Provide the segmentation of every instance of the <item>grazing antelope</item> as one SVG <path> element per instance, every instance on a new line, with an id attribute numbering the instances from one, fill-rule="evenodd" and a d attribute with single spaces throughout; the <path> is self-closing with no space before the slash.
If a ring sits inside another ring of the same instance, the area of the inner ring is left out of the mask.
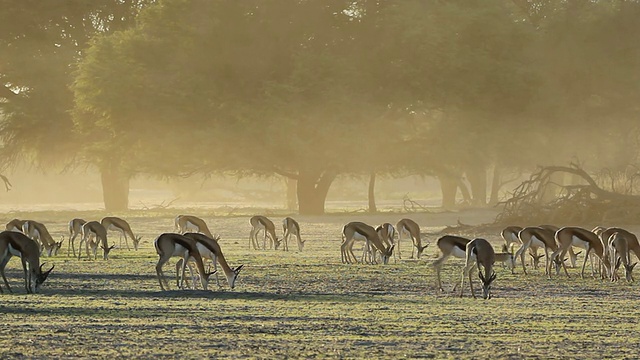
<path id="1" fill-rule="evenodd" d="M 116 217 L 104 217 L 100 222 L 104 228 L 108 231 L 109 230 L 116 231 L 120 233 L 120 248 L 122 245 L 122 238 L 124 237 L 127 250 L 130 250 L 127 238 L 131 237 L 134 248 L 137 251 L 142 236 L 136 237 L 133 232 L 129 224 L 126 220 Z"/>
<path id="2" fill-rule="evenodd" d="M 462 274 L 460 297 L 463 296 L 465 276 L 468 276 L 471 290 L 473 298 L 476 298 L 472 283 L 471 269 L 475 263 L 478 269 L 478 275 L 483 284 L 483 298 L 488 300 L 491 296 L 491 290 L 492 282 L 496 279 L 496 274 L 493 270 L 493 266 L 495 261 L 495 253 L 493 248 L 487 240 L 479 238 L 477 238 L 470 241 L 466 246 L 466 252 L 465 250 L 466 259 Z M 484 276 L 481 270 L 481 264 L 484 269 Z"/>
<path id="3" fill-rule="evenodd" d="M 62 245 L 64 238 L 59 242 L 56 242 L 52 237 L 44 224 L 31 220 L 26 220 L 23 225 L 22 232 L 32 239 L 39 242 L 42 247 L 42 252 L 46 252 L 47 256 L 53 256 L 57 254 Z"/>
<path id="4" fill-rule="evenodd" d="M 400 249 L 400 243 L 403 235 L 408 235 L 412 240 L 413 245 L 411 258 L 415 257 L 414 256 L 414 251 L 417 251 L 417 258 L 419 258 L 423 251 L 428 247 L 429 243 L 422 247 L 421 238 L 420 228 L 417 223 L 410 219 L 400 219 L 396 226 L 396 229 L 398 233 L 398 240 L 397 244 L 398 248 L 398 257 L 401 258 Z"/>
<path id="5" fill-rule="evenodd" d="M 356 240 L 362 240 L 374 247 L 381 252 L 381 256 L 383 264 L 388 264 L 388 260 L 392 255 L 395 245 L 393 245 L 386 247 L 373 227 L 361 222 L 351 222 L 343 227 L 342 234 L 343 240 L 341 246 L 342 263 L 351 263 L 351 256 L 357 264 L 357 260 L 352 250 L 353 244 Z"/>
<path id="6" fill-rule="evenodd" d="M 516 244 L 519 248 L 522 244 L 517 234 L 524 228 L 517 226 L 509 226 L 501 231 L 501 236 L 505 242 L 506 247 L 511 250 Z M 535 269 L 539 268 L 538 267 L 540 258 L 545 255 L 538 255 L 537 252 L 538 248 L 536 245 L 532 245 L 529 249 L 529 253 L 532 259 L 532 263 Z M 517 261 L 517 255 L 516 258 Z"/>
<path id="7" fill-rule="evenodd" d="M 375 228 L 375 229 L 378 234 L 380 238 L 385 244 L 388 247 L 395 244 L 395 238 L 396 230 L 392 224 L 388 223 L 384 223 Z M 394 253 L 394 262 L 397 262 L 396 253 Z"/>
<path id="8" fill-rule="evenodd" d="M 190 215 L 178 215 L 175 219 L 175 227 L 174 231 L 183 234 L 189 232 L 198 232 L 203 234 L 210 238 L 214 237 L 208 227 L 205 221 L 198 217 Z"/>
<path id="9" fill-rule="evenodd" d="M 13 219 L 6 224 L 6 229 L 7 231 L 11 231 L 22 232 L 22 228 L 26 220 Z"/>
<path id="10" fill-rule="evenodd" d="M 596 234 L 588 230 L 578 227 L 564 227 L 555 232 L 555 237 L 558 247 L 551 255 L 551 260 L 553 260 L 559 256 L 562 260 L 570 247 L 575 246 L 585 249 L 585 258 L 582 266 L 581 277 L 584 278 L 584 271 L 589 254 L 593 251 L 597 257 L 601 260 L 603 269 L 604 271 L 601 270 L 601 277 L 605 276 L 605 271 L 609 273 L 610 265 L 608 259 L 606 256 L 605 249 L 601 240 Z M 566 275 L 570 277 L 567 271 L 564 261 L 561 261 L 563 267 Z M 592 276 L 596 276 L 592 265 Z"/>
<path id="11" fill-rule="evenodd" d="M 637 264 L 637 262 L 632 264 L 630 262 L 630 258 L 628 242 L 627 238 L 621 233 L 615 232 L 608 238 L 608 246 L 610 257 L 610 263 L 612 267 L 611 274 L 611 281 L 617 281 L 619 278 L 617 271 L 621 263 L 624 267 L 625 271 L 625 277 L 628 282 L 634 281 L 632 274 L 632 270 Z"/>
<path id="12" fill-rule="evenodd" d="M 85 220 L 78 218 L 73 218 L 69 223 L 69 238 L 68 251 L 67 256 L 71 255 L 70 254 L 70 250 L 73 250 L 73 256 L 76 256 L 75 250 L 75 246 L 74 244 L 76 237 L 80 236 L 82 231 L 82 227 L 86 222 Z"/>
<path id="13" fill-rule="evenodd" d="M 525 227 L 517 234 L 522 244 L 515 255 L 516 258 L 520 257 L 522 264 L 524 274 L 527 274 L 524 258 L 524 254 L 526 250 L 534 246 L 537 248 L 541 247 L 544 249 L 545 263 L 545 273 L 550 279 L 549 270 L 550 272 L 549 255 L 549 251 L 553 252 L 557 250 L 558 246 L 555 240 L 555 232 L 541 227 Z M 561 262 L 558 258 L 554 258 L 553 263 L 556 269 L 556 273 L 559 273 L 560 263 Z"/>
<path id="14" fill-rule="evenodd" d="M 208 256 L 212 261 L 215 267 L 216 261 L 217 260 L 224 271 L 229 287 L 233 289 L 240 271 L 244 265 L 241 265 L 235 268 L 231 268 L 226 261 L 218 242 L 219 235 L 212 239 L 203 234 L 197 233 L 187 233 L 183 235 L 196 241 L 198 249 L 202 257 Z M 217 273 L 217 268 L 216 270 L 212 273 Z"/>
<path id="15" fill-rule="evenodd" d="M 12 292 L 4 272 L 6 265 L 12 256 L 20 256 L 23 268 L 25 281 L 25 286 L 27 293 L 35 293 L 48 277 L 54 267 L 53 265 L 47 272 L 42 270 L 44 263 L 40 265 L 40 250 L 37 243 L 23 234 L 15 231 L 4 231 L 0 233 L 0 273 L 9 292 Z M 0 293 L 3 291 L 0 286 Z"/>
<path id="16" fill-rule="evenodd" d="M 570 266 L 572 268 L 576 268 L 577 264 L 577 256 L 583 251 L 574 252 L 573 247 L 570 247 L 568 251 Z M 547 224 L 543 225 L 539 225 L 539 227 L 553 232 L 555 238 L 555 232 L 557 232 L 560 228 L 554 225 L 550 225 Z M 565 261 L 567 260 L 562 260 Z"/>
<path id="17" fill-rule="evenodd" d="M 263 249 L 266 250 L 266 246 L 267 238 L 269 238 L 272 243 L 275 250 L 277 250 L 281 242 L 277 237 L 275 231 L 275 225 L 271 220 L 264 216 L 257 215 L 250 218 L 250 223 L 252 226 L 250 233 L 250 250 L 253 243 L 253 249 L 260 249 L 257 238 L 259 232 L 264 230 Z"/>
<path id="18" fill-rule="evenodd" d="M 601 239 L 609 239 L 613 233 L 618 233 L 626 238 L 628 245 L 629 250 L 635 254 L 638 259 L 640 259 L 640 244 L 636 235 L 624 229 L 617 227 L 611 227 L 609 228 L 602 228 L 599 235 Z"/>
<path id="19" fill-rule="evenodd" d="M 163 291 L 168 290 L 169 286 L 162 271 L 162 267 L 172 256 L 180 256 L 182 259 L 182 269 L 181 273 L 184 274 L 188 259 L 193 258 L 196 264 L 200 277 L 201 284 L 203 289 L 207 291 L 209 276 L 214 273 L 206 273 L 202 258 L 198 250 L 197 242 L 191 238 L 179 234 L 171 233 L 163 233 L 155 239 L 154 246 L 159 256 L 158 262 L 156 266 L 156 272 L 160 286 Z"/>
<path id="20" fill-rule="evenodd" d="M 462 259 L 465 259 L 466 255 L 466 246 L 471 240 L 466 238 L 452 235 L 445 235 L 437 240 L 437 245 L 441 252 L 441 256 L 435 261 L 433 265 L 436 271 L 437 279 L 436 285 L 440 291 L 444 291 L 441 282 L 440 270 L 445 261 L 451 256 Z M 506 263 L 513 273 L 513 270 L 515 266 L 514 257 L 513 253 L 508 252 L 507 247 L 503 244 L 502 253 L 495 253 L 495 262 L 502 262 Z"/>
<path id="21" fill-rule="evenodd" d="M 78 259 L 82 258 L 81 257 L 82 243 L 85 242 L 86 252 L 90 259 L 91 255 L 88 248 L 91 247 L 91 251 L 94 256 L 95 261 L 97 258 L 97 249 L 99 244 L 103 251 L 103 260 L 108 260 L 109 253 L 115 246 L 115 244 L 110 247 L 108 245 L 106 228 L 99 222 L 95 221 L 90 221 L 82 225 L 81 232 L 81 239 L 79 244 Z M 95 240 L 93 239 L 95 235 Z"/>
<path id="22" fill-rule="evenodd" d="M 300 227 L 298 222 L 294 219 L 290 217 L 286 217 L 283 221 L 282 226 L 283 224 L 283 238 L 282 240 L 284 245 L 283 248 L 284 251 L 288 251 L 288 241 L 291 236 L 295 234 L 297 242 L 299 251 L 302 252 L 305 242 L 301 240 L 300 233 Z"/>

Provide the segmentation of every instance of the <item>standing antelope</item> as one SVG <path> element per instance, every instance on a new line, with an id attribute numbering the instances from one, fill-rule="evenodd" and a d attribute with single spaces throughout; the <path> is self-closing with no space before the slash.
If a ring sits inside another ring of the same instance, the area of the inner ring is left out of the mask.
<path id="1" fill-rule="evenodd" d="M 296 236 L 298 246 L 300 253 L 303 250 L 305 241 L 301 240 L 300 233 L 300 227 L 297 221 L 290 217 L 286 217 L 283 221 L 283 233 L 284 231 L 283 240 L 283 250 L 288 252 L 288 240 L 292 235 Z"/>
<path id="2" fill-rule="evenodd" d="M 75 246 L 74 244 L 76 237 L 81 236 L 82 231 L 82 227 L 86 222 L 85 220 L 78 218 L 73 218 L 69 223 L 69 238 L 68 251 L 67 256 L 71 255 L 70 254 L 70 250 L 73 250 L 73 256 L 76 256 L 75 250 Z"/>
<path id="3" fill-rule="evenodd" d="M 361 222 L 351 222 L 343 227 L 342 233 L 343 241 L 341 245 L 341 254 L 343 263 L 351 263 L 351 256 L 357 264 L 357 260 L 352 249 L 353 243 L 357 240 L 362 240 L 374 246 L 381 254 L 383 264 L 388 264 L 388 261 L 392 254 L 395 245 L 385 247 L 378 234 L 373 227 Z"/>
<path id="4" fill-rule="evenodd" d="M 589 254 L 593 251 L 597 257 L 601 260 L 603 269 L 601 269 L 601 277 L 605 277 L 605 271 L 609 272 L 610 266 L 602 241 L 596 234 L 588 230 L 578 227 L 564 227 L 555 232 L 555 238 L 559 248 L 553 252 L 550 260 L 554 260 L 558 255 L 562 260 L 571 246 L 576 246 L 585 249 L 585 258 L 582 266 L 581 277 L 584 278 L 584 271 Z M 564 261 L 560 260 L 564 269 L 566 276 L 570 277 L 567 271 Z M 592 276 L 596 276 L 592 265 Z"/>
<path id="5" fill-rule="evenodd" d="M 260 249 L 257 238 L 259 232 L 264 230 L 263 249 L 266 250 L 266 246 L 267 238 L 269 238 L 272 243 L 275 250 L 277 250 L 279 246 L 281 241 L 277 237 L 275 231 L 275 225 L 271 220 L 264 216 L 257 215 L 250 218 L 250 223 L 252 226 L 250 233 L 250 249 L 252 244 L 254 249 Z"/>
<path id="6" fill-rule="evenodd" d="M 198 250 L 197 242 L 191 238 L 179 234 L 169 233 L 164 233 L 157 237 L 154 242 L 154 246 L 159 256 L 159 259 L 156 268 L 157 277 L 161 288 L 164 291 L 170 289 L 162 271 L 162 267 L 173 255 L 182 257 L 183 265 L 181 273 L 184 274 L 188 259 L 193 258 L 200 274 L 200 279 L 203 290 L 207 290 L 209 277 L 213 273 L 206 273 L 202 258 Z"/>
<path id="7" fill-rule="evenodd" d="M 6 224 L 6 229 L 7 231 L 11 231 L 22 232 L 22 228 L 26 220 L 13 219 Z"/>
<path id="8" fill-rule="evenodd" d="M 243 267 L 243 264 L 235 268 L 231 268 L 226 261 L 218 242 L 219 235 L 212 239 L 203 234 L 197 233 L 187 233 L 183 235 L 196 241 L 199 252 L 202 254 L 208 253 L 208 254 L 215 266 L 217 259 L 224 272 L 231 290 L 235 287 L 235 283 L 240 271 Z M 212 273 L 217 273 L 217 270 Z"/>
<path id="9" fill-rule="evenodd" d="M 440 270 L 445 261 L 451 256 L 462 259 L 466 259 L 466 246 L 471 240 L 466 238 L 452 235 L 445 235 L 437 240 L 437 245 L 442 254 L 433 264 L 436 271 L 437 279 L 436 285 L 440 291 L 444 291 L 441 282 Z M 508 248 L 503 244 L 503 253 L 495 253 L 495 262 L 503 262 L 507 264 L 513 273 L 513 270 L 515 266 L 514 257 L 512 253 L 508 252 Z"/>
<path id="10" fill-rule="evenodd" d="M 411 258 L 415 257 L 414 256 L 414 252 L 417 252 L 417 258 L 419 258 L 423 251 L 428 247 L 429 243 L 422 247 L 421 238 L 420 228 L 417 223 L 410 219 L 400 219 L 396 226 L 396 229 L 398 233 L 398 240 L 397 244 L 398 248 L 398 257 L 401 258 L 400 249 L 400 243 L 403 235 L 408 235 L 412 240 L 413 245 Z"/>
<path id="11" fill-rule="evenodd" d="M 375 228 L 380 238 L 385 244 L 388 247 L 395 244 L 395 238 L 396 230 L 392 224 L 388 223 L 384 223 Z M 397 257 L 395 252 L 394 255 L 394 262 L 397 262 Z"/>
<path id="12" fill-rule="evenodd" d="M 122 238 L 124 237 L 127 250 L 130 250 L 127 238 L 131 237 L 134 248 L 137 252 L 139 243 L 142 237 L 141 236 L 137 237 L 133 233 L 129 224 L 126 220 L 116 217 L 104 217 L 100 222 L 104 228 L 108 231 L 109 230 L 118 231 L 120 234 L 120 248 L 122 245 Z"/>
<path id="13" fill-rule="evenodd" d="M 175 227 L 174 231 L 183 234 L 189 232 L 198 232 L 203 234 L 210 238 L 214 237 L 208 227 L 205 221 L 195 216 L 189 215 L 178 215 L 175 219 Z"/>
<path id="14" fill-rule="evenodd" d="M 637 262 L 632 264 L 630 263 L 629 242 L 625 234 L 618 232 L 614 232 L 607 240 L 610 259 L 610 265 L 612 266 L 611 275 L 611 281 L 615 281 L 618 280 L 617 270 L 621 263 L 624 267 L 625 271 L 625 277 L 628 282 L 633 281 L 632 270 L 637 264 Z"/>
<path id="15" fill-rule="evenodd" d="M 536 246 L 536 248 L 543 247 L 545 254 L 540 256 L 545 256 L 545 273 L 550 278 L 549 271 L 550 273 L 550 264 L 549 262 L 550 258 L 549 251 L 553 252 L 557 250 L 558 246 L 554 236 L 556 232 L 540 227 L 526 227 L 517 234 L 522 244 L 515 254 L 516 259 L 520 256 L 524 274 L 527 274 L 524 258 L 524 254 L 526 250 Z M 560 264 L 561 260 L 557 258 L 553 258 L 553 263 L 556 269 L 556 273 L 558 273 L 560 269 Z"/>
<path id="16" fill-rule="evenodd" d="M 478 269 L 478 275 L 483 284 L 483 298 L 488 300 L 491 296 L 491 290 L 492 282 L 496 279 L 496 274 L 493 270 L 493 266 L 495 261 L 495 253 L 493 248 L 487 240 L 479 238 L 477 238 L 467 243 L 465 252 L 466 260 L 462 273 L 460 297 L 463 296 L 465 278 L 468 274 L 472 296 L 476 298 L 472 283 L 471 270 L 474 264 L 474 261 Z M 481 270 L 480 265 L 484 268 L 484 276 Z"/>
<path id="17" fill-rule="evenodd" d="M 49 257 L 57 254 L 62 245 L 63 239 L 59 242 L 56 242 L 52 237 L 44 224 L 31 220 L 26 220 L 23 225 L 23 233 L 32 239 L 41 243 L 42 249 Z"/>
<path id="18" fill-rule="evenodd" d="M 23 234 L 13 231 L 4 231 L 0 233 L 0 273 L 8 290 L 12 292 L 4 272 L 6 265 L 12 256 L 20 256 L 23 268 L 25 281 L 25 286 L 27 293 L 35 293 L 44 282 L 55 266 L 53 266 L 47 271 L 43 272 L 42 268 L 44 264 L 40 264 L 40 250 L 37 243 Z M 0 286 L 0 293 L 3 291 Z"/>
<path id="19" fill-rule="evenodd" d="M 90 259 L 89 246 L 91 246 L 95 261 L 97 258 L 97 248 L 100 241 L 100 246 L 103 250 L 103 260 L 108 260 L 109 253 L 115 246 L 115 244 L 110 247 L 108 245 L 106 228 L 99 222 L 95 221 L 90 221 L 82 225 L 81 232 L 81 240 L 79 244 L 78 259 L 82 258 L 81 257 L 82 243 L 85 242 L 86 252 Z M 96 239 L 93 240 L 94 235 Z"/>

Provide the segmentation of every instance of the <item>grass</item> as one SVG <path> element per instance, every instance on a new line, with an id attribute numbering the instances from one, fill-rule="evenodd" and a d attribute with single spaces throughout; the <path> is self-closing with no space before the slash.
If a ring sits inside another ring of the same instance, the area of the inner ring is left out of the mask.
<path id="1" fill-rule="evenodd" d="M 146 239 L 138 252 L 115 249 L 109 261 L 78 260 L 66 256 L 66 242 L 62 255 L 42 260 L 57 265 L 39 294 L 25 295 L 19 260 L 12 258 L 7 272 L 15 293 L 0 295 L 0 316 L 5 326 L 0 327 L 0 358 L 174 358 L 180 355 L 189 358 L 480 358 L 635 358 L 640 350 L 636 321 L 639 315 L 637 285 L 624 282 L 613 283 L 575 276 L 578 269 L 570 269 L 573 278 L 559 277 L 547 281 L 541 270 L 532 270 L 530 275 L 513 274 L 499 266 L 492 300 L 472 299 L 467 288 L 463 299 L 448 291 L 441 294 L 435 291 L 434 271 L 430 265 L 437 255 L 434 247 L 429 247 L 421 260 L 406 259 L 387 265 L 344 265 L 339 262 L 340 225 L 350 216 L 336 216 L 300 219 L 303 236 L 307 241 L 304 252 L 248 251 L 249 217 L 205 218 L 212 230 L 222 235 L 221 246 L 231 266 L 245 264 L 234 290 L 230 290 L 221 276 L 222 289 L 212 284 L 213 291 L 191 290 L 161 292 L 155 274 L 156 255 L 151 242 L 158 234 L 172 230 L 173 218 L 168 216 L 138 216 L 129 218 L 132 228 Z M 443 267 L 443 280 L 449 291 L 460 277 L 461 260 L 451 259 Z M 64 234 L 68 214 L 40 214 L 54 236 Z M 164 268 L 166 276 L 173 275 L 175 259 Z M 487 234 L 488 239 L 498 245 L 498 234 Z M 409 247 L 402 243 L 405 258 Z M 119 241 L 114 233 L 110 241 Z"/>

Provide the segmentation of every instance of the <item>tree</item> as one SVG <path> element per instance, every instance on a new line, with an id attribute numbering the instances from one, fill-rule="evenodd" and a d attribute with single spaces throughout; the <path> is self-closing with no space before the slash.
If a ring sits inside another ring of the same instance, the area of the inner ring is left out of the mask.
<path id="1" fill-rule="evenodd" d="M 90 37 L 97 33 L 114 31 L 131 25 L 140 9 L 153 1 L 149 0 L 102 0 L 87 2 L 46 2 L 27 0 L 22 2 L 0 1 L 3 10 L 0 14 L 0 48 L 4 56 L 0 59 L 0 84 L 4 90 L 8 86 L 16 95 L 9 101 L 0 103 L 4 116 L 0 124 L 0 137 L 3 141 L 2 152 L 4 167 L 13 166 L 22 160 L 42 168 L 51 167 L 73 159 L 79 139 L 74 134 L 74 125 L 69 113 L 73 106 L 73 94 L 69 88 L 75 63 L 81 57 Z"/>

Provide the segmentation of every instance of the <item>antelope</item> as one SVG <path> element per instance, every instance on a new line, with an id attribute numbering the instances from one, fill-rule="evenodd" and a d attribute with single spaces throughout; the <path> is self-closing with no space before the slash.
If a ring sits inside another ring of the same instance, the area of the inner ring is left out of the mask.
<path id="1" fill-rule="evenodd" d="M 351 263 L 351 256 L 357 264 L 357 260 L 352 249 L 353 243 L 357 240 L 364 240 L 372 245 L 381 252 L 381 255 L 383 264 L 388 264 L 388 261 L 392 254 L 395 244 L 388 247 L 385 247 L 378 234 L 373 227 L 370 226 L 361 222 L 351 222 L 343 227 L 342 233 L 343 241 L 341 247 L 342 263 Z"/>
<path id="2" fill-rule="evenodd" d="M 297 242 L 299 251 L 302 252 L 305 241 L 301 240 L 300 233 L 300 227 L 297 221 L 290 217 L 286 217 L 283 221 L 283 231 L 284 235 L 282 240 L 284 244 L 283 251 L 288 251 L 288 239 L 295 234 Z"/>
<path id="3" fill-rule="evenodd" d="M 413 245 L 411 259 L 414 255 L 414 251 L 417 251 L 417 258 L 419 258 L 423 251 L 428 247 L 429 243 L 422 247 L 421 239 L 421 235 L 419 225 L 412 220 L 407 218 L 401 220 L 396 224 L 396 229 L 398 233 L 398 256 L 401 260 L 400 247 L 400 243 L 403 235 L 408 235 L 412 240 Z"/>
<path id="4" fill-rule="evenodd" d="M 6 224 L 6 229 L 7 231 L 11 231 L 22 232 L 22 228 L 26 220 L 13 219 Z"/>
<path id="5" fill-rule="evenodd" d="M 179 234 L 171 233 L 163 233 L 155 239 L 154 246 L 159 256 L 159 259 L 156 268 L 157 277 L 161 288 L 164 291 L 170 289 L 162 271 L 162 267 L 172 256 L 180 256 L 182 259 L 182 269 L 181 273 L 184 274 L 188 259 L 193 258 L 196 264 L 200 277 L 201 284 L 203 289 L 207 291 L 208 279 L 212 273 L 205 272 L 203 261 L 198 249 L 196 241 L 191 238 Z"/>
<path id="6" fill-rule="evenodd" d="M 99 222 L 95 221 L 90 221 L 82 225 L 81 232 L 81 237 L 78 254 L 78 259 L 82 258 L 81 257 L 82 243 L 85 242 L 86 252 L 90 259 L 89 246 L 94 256 L 95 261 L 97 258 L 97 250 L 99 242 L 100 246 L 103 250 L 103 260 L 108 260 L 109 253 L 115 246 L 115 244 L 110 247 L 108 245 L 106 228 Z M 96 239 L 93 240 L 94 235 Z"/>
<path id="7" fill-rule="evenodd" d="M 395 244 L 395 238 L 396 230 L 392 224 L 388 223 L 384 223 L 375 228 L 380 238 L 385 244 L 388 247 Z M 394 261 L 398 262 L 396 258 L 396 253 L 394 253 Z"/>
<path id="8" fill-rule="evenodd" d="M 441 282 L 440 270 L 445 261 L 451 256 L 462 259 L 465 259 L 466 255 L 466 246 L 471 240 L 466 238 L 452 235 L 445 235 L 437 240 L 437 245 L 442 254 L 433 264 L 436 271 L 437 279 L 436 285 L 440 291 L 444 291 Z M 514 257 L 512 253 L 508 252 L 508 248 L 503 244 L 502 253 L 495 253 L 495 261 L 507 263 L 513 274 L 513 270 L 515 266 Z"/>
<path id="9" fill-rule="evenodd" d="M 555 240 L 555 232 L 541 227 L 526 227 L 517 234 L 522 244 L 515 255 L 516 258 L 520 257 L 522 264 L 524 274 L 527 275 L 524 257 L 524 252 L 532 247 L 543 247 L 545 254 L 541 255 L 545 257 L 545 273 L 550 279 L 549 249 L 552 253 L 557 250 L 558 246 Z M 556 273 L 559 273 L 560 265 L 560 260 L 554 257 L 553 262 L 556 269 Z"/>
<path id="10" fill-rule="evenodd" d="M 0 273 L 9 292 L 12 292 L 4 272 L 6 265 L 12 256 L 20 256 L 24 273 L 25 282 L 25 286 L 27 293 L 35 293 L 48 277 L 55 265 L 51 267 L 48 271 L 42 271 L 43 264 L 39 264 L 40 260 L 40 250 L 37 243 L 23 234 L 15 231 L 4 231 L 0 233 Z M 3 290 L 0 286 L 0 294 Z"/>
<path id="11" fill-rule="evenodd" d="M 206 253 L 207 255 L 212 261 L 215 267 L 216 261 L 217 260 L 224 271 L 229 287 L 233 289 L 240 271 L 244 265 L 241 265 L 235 268 L 231 268 L 226 261 L 218 242 L 219 235 L 212 239 L 203 234 L 197 233 L 187 233 L 183 235 L 196 241 L 199 253 L 204 257 Z M 213 273 L 217 273 L 217 269 L 215 269 Z"/>
<path id="12" fill-rule="evenodd" d="M 604 228 L 600 231 L 600 235 L 601 239 L 609 239 L 612 234 L 616 232 L 625 237 L 627 241 L 629 250 L 635 254 L 638 259 L 640 259 L 640 244 L 636 235 L 624 229 L 616 227 L 612 227 L 608 228 Z"/>
<path id="13" fill-rule="evenodd" d="M 259 232 L 264 231 L 263 249 L 267 250 L 266 249 L 266 244 L 268 236 L 273 243 L 274 250 L 277 250 L 279 246 L 281 241 L 277 237 L 275 231 L 275 225 L 271 220 L 264 216 L 257 215 L 250 218 L 250 223 L 252 226 L 250 233 L 250 250 L 252 244 L 254 249 L 260 249 L 257 238 Z"/>
<path id="14" fill-rule="evenodd" d="M 555 232 L 555 237 L 558 247 L 551 255 L 551 260 L 554 260 L 558 255 L 562 260 L 571 246 L 576 246 L 585 249 L 585 259 L 582 266 L 581 277 L 584 278 L 584 271 L 588 257 L 592 250 L 601 261 L 605 271 L 609 272 L 610 266 L 602 241 L 596 234 L 588 230 L 577 227 L 564 227 Z M 570 277 L 567 271 L 564 261 L 561 262 L 567 277 Z M 592 276 L 596 276 L 592 265 Z M 604 271 L 601 271 L 601 277 L 604 277 Z"/>
<path id="15" fill-rule="evenodd" d="M 214 237 L 210 231 L 205 221 L 195 216 L 189 215 L 178 215 L 175 219 L 175 227 L 174 231 L 178 232 L 182 234 L 189 232 L 198 232 L 203 234 L 210 238 Z"/>
<path id="16" fill-rule="evenodd" d="M 71 255 L 70 254 L 70 250 L 73 250 L 73 256 L 76 256 L 74 243 L 77 236 L 81 235 L 82 227 L 86 222 L 85 220 L 78 218 L 73 218 L 69 223 L 69 238 L 68 251 L 67 256 Z"/>
<path id="17" fill-rule="evenodd" d="M 134 250 L 138 251 L 138 246 L 142 237 L 142 236 L 136 237 L 132 231 L 130 225 L 126 220 L 116 217 L 104 217 L 100 222 L 106 230 L 118 231 L 120 234 L 120 248 L 122 245 L 122 238 L 124 237 L 127 250 L 130 250 L 127 238 L 130 237 L 134 246 Z"/>
<path id="18" fill-rule="evenodd" d="M 487 240 L 480 238 L 476 238 L 467 243 L 465 252 L 466 258 L 465 265 L 463 269 L 461 283 L 460 297 L 463 297 L 465 275 L 466 277 L 468 274 L 472 296 L 476 298 L 472 283 L 471 269 L 475 263 L 478 269 L 478 275 L 483 284 L 483 298 L 488 300 L 491 296 L 491 290 L 492 282 L 496 279 L 496 274 L 493 270 L 493 266 L 495 261 L 495 253 L 493 248 Z M 481 270 L 480 265 L 484 268 L 484 276 Z"/>
<path id="19" fill-rule="evenodd" d="M 518 234 L 523 228 L 518 226 L 509 226 L 501 231 L 501 236 L 505 242 L 506 247 L 510 250 L 513 246 L 517 245 L 521 246 L 522 244 L 521 240 L 519 239 Z M 545 255 L 538 255 L 537 252 L 538 247 L 534 243 L 529 249 L 529 254 L 532 259 L 532 263 L 535 269 L 538 267 L 540 258 Z M 514 257 L 517 259 L 518 256 Z M 524 261 L 524 259 L 521 260 Z"/>
<path id="20" fill-rule="evenodd" d="M 576 267 L 577 257 L 577 255 L 581 254 L 582 251 L 574 252 L 573 248 L 571 246 L 568 251 L 569 259 L 571 268 L 575 268 Z M 539 227 L 547 230 L 553 232 L 555 238 L 555 234 L 559 229 L 560 228 L 554 225 L 539 225 Z M 565 261 L 567 260 L 562 260 Z"/>
<path id="21" fill-rule="evenodd" d="M 625 270 L 625 277 L 628 282 L 634 281 L 632 274 L 632 270 L 637 264 L 637 262 L 632 264 L 630 262 L 629 247 L 627 238 L 622 233 L 615 232 L 608 238 L 608 245 L 610 257 L 610 263 L 612 267 L 611 274 L 611 281 L 618 281 L 619 277 L 616 272 L 622 262 Z"/>
<path id="22" fill-rule="evenodd" d="M 52 237 L 44 224 L 32 220 L 28 220 L 24 222 L 22 230 L 24 234 L 25 234 L 32 239 L 41 243 L 43 251 L 46 251 L 47 256 L 53 256 L 57 254 L 62 245 L 64 238 L 59 242 L 56 242 Z"/>

